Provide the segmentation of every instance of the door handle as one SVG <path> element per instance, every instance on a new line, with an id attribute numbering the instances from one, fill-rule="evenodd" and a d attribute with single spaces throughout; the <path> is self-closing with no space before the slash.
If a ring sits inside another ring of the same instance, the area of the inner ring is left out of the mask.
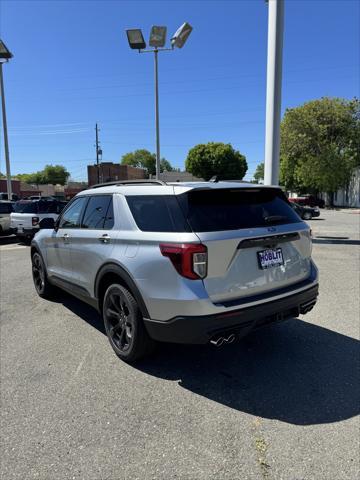
<path id="1" fill-rule="evenodd" d="M 62 237 L 62 238 L 64 241 L 64 243 L 68 243 L 70 236 L 68 233 L 64 233 Z"/>
<path id="2" fill-rule="evenodd" d="M 110 236 L 107 234 L 105 234 L 98 238 L 99 241 L 103 243 L 109 243 L 110 239 Z"/>

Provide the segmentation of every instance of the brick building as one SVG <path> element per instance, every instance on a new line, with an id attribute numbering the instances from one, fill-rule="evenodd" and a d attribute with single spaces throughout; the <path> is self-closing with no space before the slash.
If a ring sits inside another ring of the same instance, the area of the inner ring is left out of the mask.
<path id="1" fill-rule="evenodd" d="M 19 197 L 21 196 L 20 189 L 20 181 L 16 180 L 11 180 L 11 183 L 12 193 L 18 196 Z M 6 178 L 1 178 L 0 181 L 0 193 L 7 193 L 7 182 Z"/>
<path id="2" fill-rule="evenodd" d="M 147 178 L 146 170 L 141 168 L 137 168 L 132 166 L 126 165 L 115 164 L 111 162 L 103 162 L 99 164 L 99 168 L 95 165 L 88 165 L 87 169 L 88 171 L 88 185 L 91 186 L 98 183 L 102 183 L 107 182 L 121 180 L 130 180 L 143 179 Z"/>

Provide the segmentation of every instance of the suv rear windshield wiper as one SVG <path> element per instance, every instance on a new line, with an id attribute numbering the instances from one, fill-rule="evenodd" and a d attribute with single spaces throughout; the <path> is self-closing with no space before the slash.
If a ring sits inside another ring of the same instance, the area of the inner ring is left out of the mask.
<path id="1" fill-rule="evenodd" d="M 264 221 L 267 223 L 275 223 L 280 222 L 288 219 L 286 218 L 288 217 L 281 215 L 270 215 L 272 216 L 268 216 L 264 217 Z"/>

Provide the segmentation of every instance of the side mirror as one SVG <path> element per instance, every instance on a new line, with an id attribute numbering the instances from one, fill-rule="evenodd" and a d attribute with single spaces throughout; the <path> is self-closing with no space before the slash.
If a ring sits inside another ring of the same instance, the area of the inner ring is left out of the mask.
<path id="1" fill-rule="evenodd" d="M 55 225 L 55 222 L 53 218 L 49 217 L 42 219 L 39 224 L 40 229 L 54 229 Z"/>

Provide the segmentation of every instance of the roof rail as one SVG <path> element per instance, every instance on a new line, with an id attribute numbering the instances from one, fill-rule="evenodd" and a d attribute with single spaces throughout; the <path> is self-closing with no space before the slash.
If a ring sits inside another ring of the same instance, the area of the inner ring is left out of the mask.
<path id="1" fill-rule="evenodd" d="M 166 185 L 166 182 L 164 182 L 160 180 L 150 180 L 146 179 L 140 180 L 141 179 L 137 180 L 124 180 L 108 182 L 96 184 L 89 187 L 87 188 L 89 189 L 100 188 L 100 187 L 111 186 L 132 185 L 148 185 L 146 184 L 153 185 Z"/>

